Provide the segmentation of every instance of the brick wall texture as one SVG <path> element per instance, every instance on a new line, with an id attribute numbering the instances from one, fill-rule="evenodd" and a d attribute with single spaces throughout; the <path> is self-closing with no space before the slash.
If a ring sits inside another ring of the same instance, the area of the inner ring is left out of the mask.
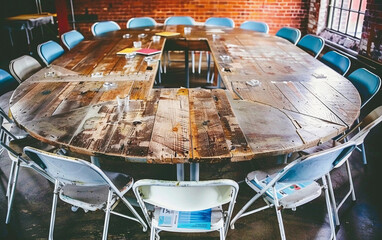
<path id="1" fill-rule="evenodd" d="M 382 0 L 368 0 L 366 9 L 365 16 L 359 50 L 359 54 L 363 55 L 376 61 L 382 63 Z"/>
<path id="2" fill-rule="evenodd" d="M 162 24 L 167 17 L 180 15 L 193 17 L 196 21 L 203 22 L 210 17 L 230 17 L 235 21 L 236 27 L 245 21 L 250 20 L 267 22 L 269 26 L 271 35 L 276 33 L 278 29 L 284 26 L 289 26 L 301 29 L 305 34 L 308 18 L 309 0 L 211 0 L 143 0 L 139 1 L 127 0 L 82 0 L 80 1 L 74 1 L 75 14 L 84 17 L 91 14 L 97 15 L 98 21 L 107 20 L 113 20 L 119 23 L 125 29 L 127 20 L 133 17 L 148 16 L 152 17 L 158 22 Z M 78 29 L 86 35 L 90 33 L 90 27 L 93 22 L 90 21 L 77 24 Z"/>

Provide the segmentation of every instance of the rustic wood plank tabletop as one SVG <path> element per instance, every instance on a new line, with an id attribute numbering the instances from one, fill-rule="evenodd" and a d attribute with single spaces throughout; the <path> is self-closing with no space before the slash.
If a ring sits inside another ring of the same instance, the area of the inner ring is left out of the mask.
<path id="1" fill-rule="evenodd" d="M 355 87 L 346 79 L 302 50 L 282 38 L 240 29 L 194 26 L 190 33 L 185 34 L 182 26 L 161 26 L 150 29 L 122 30 L 84 41 L 45 68 L 31 77 L 17 88 L 10 101 L 10 111 L 17 124 L 37 139 L 84 154 L 116 156 L 127 161 L 168 164 L 231 161 L 244 161 L 259 157 L 280 155 L 304 149 L 326 141 L 346 130 L 358 117 L 360 110 L 360 97 Z M 210 90 L 197 88 L 191 89 L 181 88 L 157 89 L 153 88 L 160 64 L 162 53 L 154 55 L 148 59 L 141 54 L 129 59 L 116 53 L 122 49 L 133 47 L 133 41 L 142 41 L 142 47 L 163 50 L 181 49 L 211 51 L 216 73 L 219 73 L 225 89 Z M 179 32 L 178 36 L 160 39 L 154 42 L 152 36 L 162 31 Z M 117 104 L 117 95 L 120 99 L 131 98 L 121 104 Z M 131 34 L 129 38 L 122 37 L 127 33 Z M 142 32 L 147 36 L 139 37 Z"/>

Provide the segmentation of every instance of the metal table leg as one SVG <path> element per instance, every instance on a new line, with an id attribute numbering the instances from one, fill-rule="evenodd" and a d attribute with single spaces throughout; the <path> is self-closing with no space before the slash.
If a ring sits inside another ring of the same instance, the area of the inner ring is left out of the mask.
<path id="1" fill-rule="evenodd" d="M 199 163 L 191 163 L 190 166 L 190 181 L 199 181 Z"/>
<path id="2" fill-rule="evenodd" d="M 185 66 L 186 82 L 186 88 L 189 88 L 190 87 L 189 78 L 189 54 L 187 50 L 185 50 Z"/>
<path id="3" fill-rule="evenodd" d="M 99 158 L 95 156 L 91 156 L 91 163 L 97 166 L 98 167 L 100 167 Z"/>
<path id="4" fill-rule="evenodd" d="M 177 181 L 184 181 L 184 164 L 178 164 L 176 165 L 177 169 Z"/>

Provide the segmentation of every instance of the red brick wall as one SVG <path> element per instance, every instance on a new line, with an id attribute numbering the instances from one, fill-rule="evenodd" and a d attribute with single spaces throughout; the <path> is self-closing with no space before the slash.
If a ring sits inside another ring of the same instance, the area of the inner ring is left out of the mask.
<path id="1" fill-rule="evenodd" d="M 359 53 L 360 54 L 380 63 L 382 63 L 382 1 L 378 0 L 368 0 L 365 14 L 365 18 L 364 20 Z"/>
<path id="2" fill-rule="evenodd" d="M 231 17 L 235 22 L 236 26 L 247 20 L 263 21 L 268 23 L 270 29 L 270 33 L 273 34 L 280 28 L 284 26 L 290 26 L 298 28 L 304 33 L 307 25 L 309 0 L 211 0 L 143 0 L 139 1 L 125 0 L 83 0 L 79 1 L 74 1 L 75 15 L 97 14 L 99 21 L 106 20 L 113 20 L 118 22 L 122 28 L 126 28 L 126 21 L 132 17 L 149 16 L 154 18 L 158 22 L 162 24 L 167 17 L 177 15 L 191 16 L 197 21 L 203 22 L 208 18 L 213 16 L 222 17 Z M 79 30 L 85 34 L 90 33 L 90 27 L 92 23 L 78 23 Z"/>

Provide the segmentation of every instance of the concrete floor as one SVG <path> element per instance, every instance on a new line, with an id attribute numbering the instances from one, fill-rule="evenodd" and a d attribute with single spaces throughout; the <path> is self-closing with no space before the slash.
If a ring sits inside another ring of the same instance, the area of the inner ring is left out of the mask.
<path id="1" fill-rule="evenodd" d="M 379 184 L 382 154 L 381 145 L 378 140 L 382 138 L 382 124 L 371 132 L 366 140 L 366 147 L 369 164 L 365 166 L 361 163 L 361 154 L 355 151 L 350 159 L 357 198 L 356 202 L 348 200 L 340 210 L 341 225 L 336 229 L 336 239 L 382 239 L 382 216 Z M 16 191 L 11 223 L 6 226 L 4 222 L 7 204 L 5 194 L 10 168 L 10 160 L 5 152 L 0 157 L 0 239 L 47 239 L 48 235 L 52 199 L 53 185 L 30 169 L 21 169 Z M 287 239 L 329 239 L 330 231 L 324 195 L 317 199 L 300 207 L 295 211 L 283 210 L 283 217 Z M 55 230 L 54 235 L 55 239 L 100 239 L 102 235 L 104 213 L 100 211 L 84 213 L 82 210 L 71 212 L 71 206 L 59 200 L 57 210 Z M 274 209 L 270 209 L 239 219 L 235 226 L 235 230 L 229 230 L 227 239 L 280 239 L 277 220 Z M 200 180 L 209 179 L 228 178 L 238 181 L 242 181 L 248 172 L 258 169 L 265 169 L 278 164 L 278 159 L 260 159 L 239 163 L 225 163 L 210 165 L 201 165 Z M 106 170 L 111 170 L 128 173 L 136 180 L 146 178 L 175 180 L 176 176 L 175 166 L 167 165 L 154 165 L 126 163 L 113 159 L 101 159 L 101 166 Z M 149 238 L 149 232 L 143 232 L 139 224 L 116 216 L 111 216 L 108 239 L 131 239 L 140 240 Z M 162 240 L 185 239 L 218 239 L 218 233 L 194 234 L 164 233 L 160 234 Z M 335 190 L 339 198 L 346 190 L 347 185 L 344 168 L 340 168 L 332 173 Z M 166 87 L 185 86 L 175 80 L 183 79 L 182 69 L 169 69 L 163 80 Z M 241 183 L 239 194 L 233 215 L 255 194 L 245 183 Z M 192 86 L 204 85 L 204 75 L 193 74 L 191 78 Z M 116 210 L 125 213 L 129 212 L 121 203 Z M 263 201 L 259 200 L 253 205 L 257 207 L 264 205 Z M 127 195 L 133 198 L 132 191 Z"/>

